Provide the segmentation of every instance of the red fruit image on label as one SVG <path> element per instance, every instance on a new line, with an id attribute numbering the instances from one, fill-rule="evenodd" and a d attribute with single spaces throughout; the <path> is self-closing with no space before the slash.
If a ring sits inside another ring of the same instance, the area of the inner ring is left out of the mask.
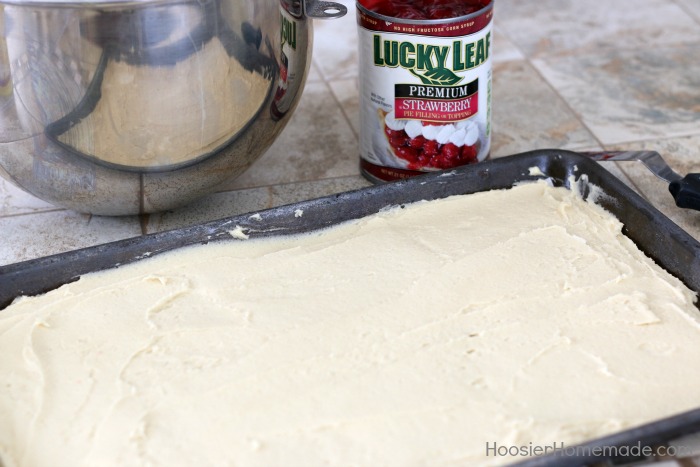
<path id="1" fill-rule="evenodd" d="M 412 121 L 408 123 L 395 119 L 393 112 L 389 113 L 379 110 L 378 115 L 384 129 L 384 133 L 394 155 L 408 162 L 407 168 L 411 170 L 440 169 L 448 169 L 477 162 L 478 147 L 479 143 L 477 126 L 473 122 L 463 121 L 456 125 L 452 124 L 441 125 L 428 122 Z M 419 130 L 422 134 L 416 134 Z"/>

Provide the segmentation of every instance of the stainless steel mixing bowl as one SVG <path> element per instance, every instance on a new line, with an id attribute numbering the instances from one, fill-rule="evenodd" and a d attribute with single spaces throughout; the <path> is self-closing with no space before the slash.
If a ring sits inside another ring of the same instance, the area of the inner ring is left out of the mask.
<path id="1" fill-rule="evenodd" d="M 215 190 L 218 185 L 240 174 L 271 145 L 290 117 L 302 92 L 313 46 L 311 18 L 332 18 L 346 14 L 344 5 L 313 0 L 93 0 L 84 2 L 53 0 L 0 0 L 0 175 L 43 200 L 78 211 L 104 215 L 124 215 L 172 209 Z"/>

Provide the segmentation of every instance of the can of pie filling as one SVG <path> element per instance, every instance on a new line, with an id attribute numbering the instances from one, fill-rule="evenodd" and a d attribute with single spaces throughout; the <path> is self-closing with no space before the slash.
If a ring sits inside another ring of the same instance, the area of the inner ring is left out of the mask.
<path id="1" fill-rule="evenodd" d="M 357 11 L 360 72 L 360 167 L 364 176 L 374 182 L 392 181 L 431 171 L 448 169 L 481 161 L 489 157 L 491 136 L 491 92 L 492 70 L 491 57 L 493 0 L 357 0 Z"/>

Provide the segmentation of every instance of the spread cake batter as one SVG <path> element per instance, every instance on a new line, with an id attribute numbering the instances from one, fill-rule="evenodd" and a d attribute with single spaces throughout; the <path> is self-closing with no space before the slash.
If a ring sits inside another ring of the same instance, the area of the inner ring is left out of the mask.
<path id="1" fill-rule="evenodd" d="M 247 240 L 245 231 L 231 230 L 237 240 L 187 248 L 86 277 L 39 297 L 21 298 L 0 313 L 0 458 L 5 466 L 185 465 L 296 466 L 498 465 L 524 459 L 489 455 L 486 446 L 573 444 L 700 406 L 697 373 L 687 371 L 700 361 L 700 317 L 694 305 L 695 294 L 648 258 L 621 232 L 621 223 L 601 208 L 564 189 L 536 182 L 504 190 L 417 203 L 302 236 Z"/>

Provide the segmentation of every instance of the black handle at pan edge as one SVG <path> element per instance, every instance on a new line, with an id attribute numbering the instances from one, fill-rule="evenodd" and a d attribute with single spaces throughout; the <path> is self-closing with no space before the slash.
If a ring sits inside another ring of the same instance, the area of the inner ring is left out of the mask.
<path id="1" fill-rule="evenodd" d="M 687 208 L 696 210 L 700 210 L 700 173 L 691 173 L 679 180 L 671 182 L 669 185 L 669 190 L 673 196 L 678 207 L 683 208 Z"/>

